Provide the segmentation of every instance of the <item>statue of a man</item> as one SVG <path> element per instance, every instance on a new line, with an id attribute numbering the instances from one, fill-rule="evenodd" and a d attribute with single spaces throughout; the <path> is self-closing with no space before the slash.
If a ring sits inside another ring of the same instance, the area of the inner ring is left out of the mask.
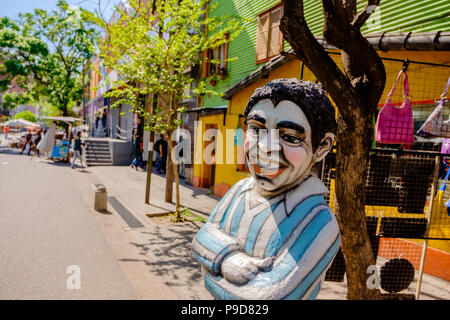
<path id="1" fill-rule="evenodd" d="M 192 243 L 194 255 L 201 263 L 205 286 L 216 299 L 316 299 L 327 272 L 340 246 L 340 231 L 335 217 L 324 198 L 328 191 L 321 181 L 311 171 L 314 164 L 323 160 L 332 147 L 336 130 L 335 111 L 326 94 L 320 85 L 295 79 L 277 79 L 256 90 L 244 110 L 246 133 L 244 147 L 247 163 L 252 176 L 235 184 L 221 200 L 211 214 L 205 225 L 200 229 Z"/>

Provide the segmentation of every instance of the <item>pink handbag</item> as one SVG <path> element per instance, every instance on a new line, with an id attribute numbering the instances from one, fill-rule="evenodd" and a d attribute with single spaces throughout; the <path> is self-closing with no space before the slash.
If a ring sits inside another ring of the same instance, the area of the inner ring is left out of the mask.
<path id="1" fill-rule="evenodd" d="M 406 72 L 400 71 L 398 75 L 395 83 L 388 95 L 385 103 L 383 107 L 379 112 L 375 128 L 375 139 L 377 143 L 392 144 L 410 144 L 414 141 L 413 114 L 411 104 L 408 80 Z M 404 89 L 404 99 L 403 103 L 399 108 L 392 105 L 392 96 L 402 73 L 404 77 L 403 85 Z"/>
<path id="2" fill-rule="evenodd" d="M 445 138 L 444 140 L 443 138 L 441 149 L 441 153 L 444 154 L 450 154 L 450 140 L 449 138 Z"/>
<path id="3" fill-rule="evenodd" d="M 439 137 L 450 138 L 450 119 L 445 121 L 443 119 L 443 114 L 442 109 L 445 104 L 446 96 L 450 83 L 450 76 L 449 78 L 444 91 L 442 95 L 438 105 L 421 127 L 417 132 L 418 135 L 425 137 Z"/>

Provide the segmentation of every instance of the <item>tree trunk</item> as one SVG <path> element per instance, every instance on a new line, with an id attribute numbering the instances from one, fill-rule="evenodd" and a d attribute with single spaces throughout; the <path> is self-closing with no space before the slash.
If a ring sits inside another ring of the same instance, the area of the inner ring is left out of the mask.
<path id="1" fill-rule="evenodd" d="M 179 179 L 178 164 L 173 162 L 172 163 L 173 173 L 175 177 L 176 187 L 176 220 L 179 221 L 181 220 L 180 203 L 179 181 Z M 168 157 L 172 158 L 172 151 L 174 147 L 173 145 L 173 141 L 170 139 L 168 140 L 169 144 L 169 150 Z"/>
<path id="2" fill-rule="evenodd" d="M 165 196 L 165 201 L 171 203 L 172 203 L 173 193 L 173 182 L 174 178 L 173 163 L 171 155 L 170 141 L 169 143 L 169 149 L 167 157 L 166 177 Z M 167 138 L 170 140 L 170 137 Z"/>
<path id="3" fill-rule="evenodd" d="M 145 204 L 150 204 L 151 181 L 152 174 L 153 160 L 153 152 L 154 136 L 154 132 L 151 127 L 150 129 L 149 142 L 152 147 L 148 151 L 147 171 L 146 184 Z M 148 94 L 146 98 L 146 111 L 149 115 L 150 119 L 151 119 L 153 115 L 153 111 L 157 106 L 157 95 L 152 95 Z M 150 103 L 150 95 L 152 98 L 151 105 Z"/>
<path id="4" fill-rule="evenodd" d="M 172 128 L 171 130 L 173 115 L 173 109 L 174 99 L 172 95 L 169 95 L 169 109 L 168 114 L 169 116 L 167 121 L 168 125 L 167 136 L 169 149 L 168 151 L 166 169 L 166 186 L 165 201 L 172 203 L 173 193 L 173 180 L 174 178 L 173 163 L 171 155 L 171 144 Z"/>
<path id="5" fill-rule="evenodd" d="M 341 231 L 341 247 L 346 263 L 348 290 L 347 298 L 351 300 L 359 299 L 370 300 L 379 299 L 379 289 L 369 289 L 366 284 L 368 277 L 367 270 L 369 266 L 376 265 L 366 228 L 365 201 L 365 179 L 370 150 L 372 142 L 373 128 L 370 115 L 358 115 L 354 127 L 347 125 L 340 116 L 338 120 L 336 175 L 336 199 L 337 217 Z M 355 113 L 359 110 L 354 107 Z"/>
<path id="6" fill-rule="evenodd" d="M 176 220 L 179 221 L 181 220 L 180 204 L 179 179 L 178 167 L 177 163 L 174 163 L 172 157 L 172 151 L 174 147 L 172 139 L 173 130 L 172 129 L 172 121 L 177 109 L 177 96 L 175 95 L 170 97 L 170 106 L 168 124 L 169 124 L 168 135 L 168 153 L 167 157 L 168 159 L 167 163 L 166 178 L 166 202 L 172 202 L 173 186 L 174 175 L 175 176 L 176 188 Z"/>
<path id="7" fill-rule="evenodd" d="M 153 150 L 149 148 L 148 153 L 147 170 L 146 185 L 146 189 L 145 202 L 146 204 L 150 204 L 150 203 L 151 181 L 153 164 Z M 150 131 L 150 135 L 149 140 L 151 146 L 153 146 L 154 142 L 154 133 L 151 129 Z"/>

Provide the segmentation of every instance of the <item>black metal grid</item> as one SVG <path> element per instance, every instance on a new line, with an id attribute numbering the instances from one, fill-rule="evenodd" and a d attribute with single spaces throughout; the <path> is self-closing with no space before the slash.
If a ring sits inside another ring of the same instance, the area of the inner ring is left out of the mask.
<path id="1" fill-rule="evenodd" d="M 417 131 L 435 110 L 450 74 L 450 66 L 430 63 L 410 61 L 406 64 L 400 59 L 383 59 L 386 68 L 387 78 L 384 96 L 380 99 L 378 111 L 384 105 L 387 94 L 392 87 L 400 70 L 406 65 L 410 89 L 410 98 L 413 114 L 414 142 L 407 144 L 388 144 L 374 143 L 366 172 L 366 222 L 374 256 L 380 275 L 382 293 L 386 297 L 397 298 L 401 295 L 405 298 L 413 297 L 420 277 L 421 265 L 427 265 L 424 256 L 424 245 L 450 253 L 450 209 L 445 206 L 450 198 L 450 185 L 436 198 L 450 164 L 450 154 L 447 158 L 441 152 L 443 138 L 430 136 L 426 137 L 417 135 Z M 334 193 L 335 181 L 336 154 L 332 151 L 323 162 L 319 174 L 330 191 L 327 201 L 334 211 L 336 206 Z M 340 249 L 326 276 L 327 281 L 344 281 L 345 262 Z M 400 107 L 404 100 L 403 79 L 401 78 L 391 99 L 395 107 Z M 448 120 L 450 115 L 450 102 L 446 101 L 446 105 L 441 110 L 443 120 Z M 335 59 L 339 65 L 340 59 Z"/>

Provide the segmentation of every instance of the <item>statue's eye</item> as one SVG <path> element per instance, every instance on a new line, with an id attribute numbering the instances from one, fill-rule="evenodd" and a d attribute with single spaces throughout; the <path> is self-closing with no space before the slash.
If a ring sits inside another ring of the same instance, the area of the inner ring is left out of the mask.
<path id="1" fill-rule="evenodd" d="M 286 135 L 286 134 L 282 136 L 283 140 L 284 140 L 289 143 L 292 144 L 298 144 L 302 141 L 300 139 L 296 137 L 291 135 Z"/>

